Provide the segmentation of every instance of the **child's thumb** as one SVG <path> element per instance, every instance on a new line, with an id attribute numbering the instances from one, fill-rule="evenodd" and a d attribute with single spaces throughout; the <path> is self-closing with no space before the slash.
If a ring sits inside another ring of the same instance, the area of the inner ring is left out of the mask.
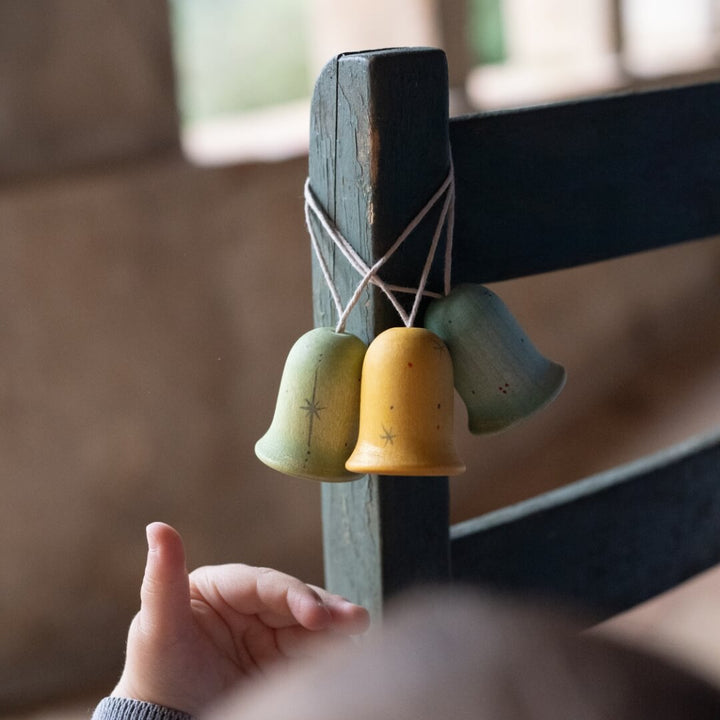
<path id="1" fill-rule="evenodd" d="M 191 617 L 188 576 L 185 563 L 185 555 L 181 537 L 174 528 L 163 523 L 156 522 L 147 526 L 146 531 L 148 546 L 147 561 L 141 591 L 140 628 L 147 633 L 157 633 L 170 640 L 180 632 Z"/>

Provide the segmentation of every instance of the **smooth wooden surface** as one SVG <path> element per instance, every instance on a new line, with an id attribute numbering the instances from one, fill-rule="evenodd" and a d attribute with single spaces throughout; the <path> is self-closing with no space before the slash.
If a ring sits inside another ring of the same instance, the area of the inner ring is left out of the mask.
<path id="1" fill-rule="evenodd" d="M 326 67 L 317 82 L 312 106 L 309 169 L 311 185 L 329 215 L 368 263 L 380 257 L 443 182 L 449 169 L 447 102 L 447 70 L 444 54 L 437 50 L 390 50 L 340 56 Z M 369 607 L 378 616 L 385 598 L 417 581 L 449 576 L 448 501 L 447 478 L 366 477 L 350 484 L 323 486 L 323 519 L 327 587 Z M 439 206 L 383 270 L 382 277 L 397 284 L 416 285 L 439 211 Z M 385 298 L 375 290 L 364 293 L 346 328 L 366 341 L 401 321 Z M 342 298 L 346 302 L 361 279 L 325 237 L 321 242 Z M 315 325 L 334 325 L 337 316 L 315 262 L 313 269 Z M 442 266 L 436 263 L 429 285 L 440 287 Z"/>
<path id="2" fill-rule="evenodd" d="M 454 282 L 489 282 L 564 268 L 720 233 L 720 83 L 707 84 L 452 119 L 450 129 L 457 187 Z"/>
<path id="3" fill-rule="evenodd" d="M 455 448 L 453 363 L 448 348 L 433 332 L 421 327 L 393 327 L 385 331 L 373 341 L 363 360 L 359 431 L 355 448 L 347 463 L 348 469 L 358 472 L 400 476 L 426 476 L 461 475 L 466 469 Z"/>
<path id="4" fill-rule="evenodd" d="M 673 587 L 720 562 L 720 430 L 713 435 L 692 441 L 651 457 L 452 527 L 452 578 L 507 589 L 527 595 L 559 597 L 598 611 L 598 619 L 616 614 Z"/>

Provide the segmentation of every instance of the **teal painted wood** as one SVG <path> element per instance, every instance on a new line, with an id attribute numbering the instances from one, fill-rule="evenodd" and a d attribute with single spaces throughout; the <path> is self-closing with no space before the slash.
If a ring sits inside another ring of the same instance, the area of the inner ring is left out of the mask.
<path id="1" fill-rule="evenodd" d="M 454 282 L 488 282 L 565 268 L 720 233 L 720 82 L 452 119 L 450 132 L 457 187 Z"/>
<path id="2" fill-rule="evenodd" d="M 330 63 L 318 78 L 312 103 L 309 166 L 310 185 L 332 219 L 366 262 L 371 264 L 383 254 L 446 178 L 449 166 L 447 66 L 443 52 L 430 49 L 404 49 L 342 55 Z M 446 478 L 369 477 L 350 484 L 323 485 L 323 529 L 326 583 L 330 589 L 367 606 L 375 616 L 379 615 L 385 598 L 416 582 L 449 577 L 448 484 Z M 439 207 L 383 270 L 382 279 L 402 285 L 417 285 Z M 401 324 L 397 314 L 382 295 L 374 289 L 367 291 L 348 321 L 347 330 L 368 341 L 388 327 Z M 344 302 L 348 300 L 360 279 L 326 237 L 321 237 L 322 249 Z M 334 325 L 337 316 L 316 261 L 313 268 L 315 325 Z M 434 267 L 429 286 L 441 288 L 442 267 L 438 262 Z"/>
<path id="3" fill-rule="evenodd" d="M 453 579 L 507 589 L 527 595 L 549 596 L 574 601 L 597 612 L 596 619 L 611 616 L 673 587 L 720 562 L 720 430 L 709 436 L 692 440 L 651 457 L 452 527 L 451 534 Z"/>
<path id="4" fill-rule="evenodd" d="M 720 233 L 720 89 L 714 84 L 453 120 L 449 123 L 458 194 L 453 282 L 488 282 L 576 265 Z M 716 437 L 614 473 L 596 477 L 452 529 L 452 578 L 493 584 L 527 593 L 548 593 L 594 606 L 602 616 L 625 609 L 720 561 L 717 527 L 720 522 L 720 438 Z M 444 56 L 433 50 L 393 50 L 340 56 L 325 69 L 316 86 L 311 121 L 310 177 L 313 189 L 339 227 L 368 262 L 379 257 L 442 180 L 447 167 L 447 90 Z M 448 578 L 448 492 L 444 478 L 368 478 L 349 484 L 323 487 L 324 547 L 328 587 L 380 613 L 385 598 L 417 581 Z M 347 328 L 367 341 L 399 319 L 376 291 L 367 291 Z M 428 232 L 387 266 L 383 277 L 394 284 L 415 284 Z M 313 270 L 315 325 L 333 325 L 337 316 L 315 262 Z M 349 298 L 358 280 L 325 238 L 324 250 L 344 301 Z M 430 286 L 439 287 L 440 267 L 434 266 Z"/>

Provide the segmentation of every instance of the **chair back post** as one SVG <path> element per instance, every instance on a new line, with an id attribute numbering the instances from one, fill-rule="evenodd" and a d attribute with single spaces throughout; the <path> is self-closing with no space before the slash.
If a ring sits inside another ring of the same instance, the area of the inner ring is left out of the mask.
<path id="1" fill-rule="evenodd" d="M 440 50 L 419 48 L 387 50 L 340 55 L 327 65 L 317 80 L 311 111 L 309 177 L 312 191 L 343 235 L 370 266 L 381 257 L 442 184 L 450 168 L 447 62 Z M 366 606 L 375 617 L 379 616 L 385 599 L 413 583 L 449 578 L 449 499 L 447 478 L 368 477 L 349 483 L 325 483 L 322 490 L 325 573 L 328 588 Z M 380 273 L 384 281 L 416 288 L 440 211 L 439 203 Z M 389 327 L 401 324 L 400 318 L 379 289 L 369 287 L 351 314 L 346 329 L 367 342 Z M 321 249 L 343 303 L 347 302 L 362 279 L 313 220 Z M 313 258 L 314 325 L 333 327 L 339 318 L 317 260 Z M 442 288 L 442 262 L 434 263 L 428 288 Z M 413 299 L 409 295 L 401 299 L 407 308 Z"/>

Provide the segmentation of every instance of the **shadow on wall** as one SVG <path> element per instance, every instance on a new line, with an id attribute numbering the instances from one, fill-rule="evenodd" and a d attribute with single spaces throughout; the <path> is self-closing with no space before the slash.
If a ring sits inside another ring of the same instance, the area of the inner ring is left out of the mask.
<path id="1" fill-rule="evenodd" d="M 253 446 L 270 421 L 281 371 L 289 346 L 311 326 L 310 250 L 304 227 L 301 197 L 307 159 L 218 170 L 193 169 L 179 155 L 174 116 L 164 4 L 135 0 L 116 5 L 74 0 L 72 13 L 63 2 L 30 4 L 11 0 L 0 5 L 0 81 L 12 98 L 0 136 L 0 476 L 2 487 L 0 566 L 4 569 L 0 611 L 0 706 L 9 711 L 63 695 L 108 691 L 119 672 L 127 626 L 136 609 L 144 556 L 144 524 L 160 519 L 176 524 L 187 539 L 190 565 L 234 561 L 273 566 L 321 583 L 319 485 L 277 475 L 254 459 Z M 457 428 L 469 472 L 453 482 L 453 516 L 459 520 L 593 472 L 699 430 L 718 419 L 720 241 L 621 260 L 611 275 L 607 264 L 497 286 L 542 351 L 567 366 L 570 380 L 559 400 L 543 414 L 504 435 L 473 439 Z"/>

